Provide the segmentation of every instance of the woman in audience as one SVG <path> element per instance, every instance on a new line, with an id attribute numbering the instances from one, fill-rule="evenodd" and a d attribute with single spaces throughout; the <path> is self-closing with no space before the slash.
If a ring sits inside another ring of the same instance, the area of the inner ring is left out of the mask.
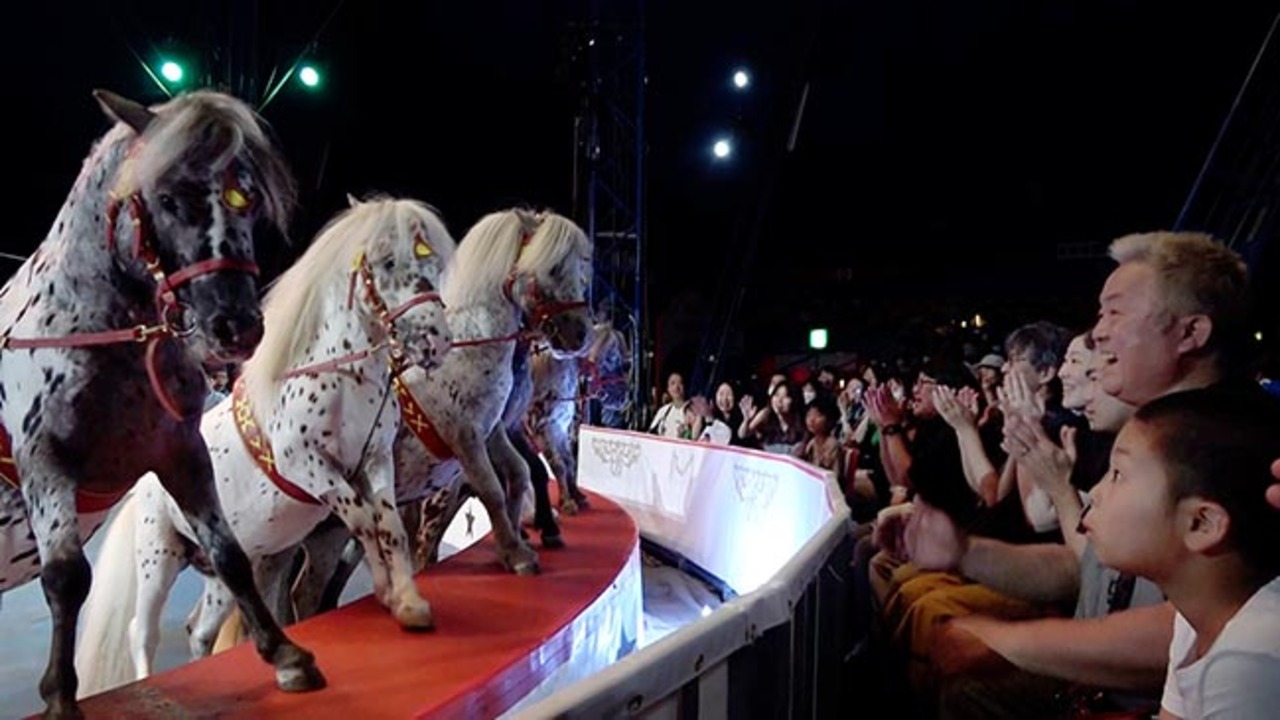
<path id="1" fill-rule="evenodd" d="M 667 395 L 671 399 L 657 411 L 649 428 L 650 433 L 666 437 L 692 439 L 692 428 L 686 424 L 684 411 L 687 403 L 683 375 L 678 372 L 671 372 L 667 380 Z"/>

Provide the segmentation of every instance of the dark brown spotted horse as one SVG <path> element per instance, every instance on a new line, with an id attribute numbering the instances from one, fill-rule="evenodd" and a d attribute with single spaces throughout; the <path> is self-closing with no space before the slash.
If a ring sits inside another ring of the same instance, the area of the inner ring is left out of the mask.
<path id="1" fill-rule="evenodd" d="M 78 612 L 90 589 L 91 570 L 82 546 L 113 504 L 144 473 L 155 472 L 196 529 L 218 574 L 231 586 L 261 656 L 274 666 L 279 687 L 296 692 L 325 685 L 311 654 L 288 640 L 271 616 L 254 586 L 247 560 L 218 508 L 209 454 L 198 430 L 206 388 L 202 363 L 240 361 L 251 354 L 263 334 L 252 239 L 260 219 L 284 227 L 295 197 L 291 175 L 255 112 L 233 97 L 206 91 L 192 92 L 150 109 L 102 90 L 94 94 L 114 124 L 92 149 L 47 238 L 0 291 L 0 424 L 5 429 L 4 481 L 0 482 L 0 593 L 39 577 L 52 614 L 52 644 L 40 689 L 48 718 L 80 718 L 73 656 Z"/>

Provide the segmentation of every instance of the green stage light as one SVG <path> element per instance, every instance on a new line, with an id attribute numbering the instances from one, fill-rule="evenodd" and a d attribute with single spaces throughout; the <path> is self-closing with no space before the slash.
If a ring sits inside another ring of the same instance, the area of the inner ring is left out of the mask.
<path id="1" fill-rule="evenodd" d="M 309 65 L 302 66 L 298 73 L 299 81 L 305 86 L 309 88 L 316 88 L 320 83 L 321 79 L 319 71 L 313 66 Z"/>
<path id="2" fill-rule="evenodd" d="M 183 79 L 185 75 L 184 68 L 177 62 L 170 60 L 161 62 L 160 71 L 161 76 L 170 83 L 180 83 Z"/>

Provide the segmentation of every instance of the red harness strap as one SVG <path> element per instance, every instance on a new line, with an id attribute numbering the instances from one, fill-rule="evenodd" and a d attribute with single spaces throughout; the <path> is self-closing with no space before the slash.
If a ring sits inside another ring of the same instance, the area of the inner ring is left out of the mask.
<path id="1" fill-rule="evenodd" d="M 240 436 L 259 468 L 281 492 L 300 503 L 312 505 L 321 505 L 319 501 L 280 474 L 276 466 L 274 454 L 269 441 L 254 418 L 251 405 L 244 389 L 243 378 L 239 378 L 233 385 L 233 408 L 234 420 Z"/>
<path id="2" fill-rule="evenodd" d="M 100 492 L 78 489 L 76 493 L 76 506 L 78 514 L 92 514 L 106 511 L 116 504 L 132 486 L 132 482 L 118 492 Z M 0 425 L 0 481 L 20 491 L 21 484 L 12 450 L 12 442 L 6 428 Z"/>
<path id="3" fill-rule="evenodd" d="M 397 375 L 393 382 L 395 392 L 401 406 L 402 419 L 415 435 L 435 458 L 443 460 L 453 458 L 454 454 L 450 447 L 445 443 L 438 431 L 409 389 Z"/>
<path id="4" fill-rule="evenodd" d="M 154 250 L 148 240 L 148 225 L 146 210 L 140 194 L 136 192 L 123 199 L 112 199 L 106 211 L 108 249 L 114 253 L 116 245 L 116 225 L 122 206 L 128 209 L 129 222 L 134 234 L 134 257 L 143 263 L 156 284 L 154 297 L 159 321 L 154 325 L 141 324 L 125 329 L 72 334 L 59 337 L 27 338 L 11 338 L 6 331 L 0 341 L 0 349 L 26 349 L 83 347 L 130 342 L 147 343 L 144 363 L 153 392 L 164 409 L 171 417 L 180 422 L 186 419 L 164 386 L 156 365 L 156 358 L 159 342 L 168 337 L 188 335 L 194 328 L 182 328 L 183 305 L 176 297 L 176 288 L 202 275 L 225 271 L 235 271 L 258 275 L 259 267 L 249 259 L 217 258 L 200 261 L 169 274 L 164 271 Z"/>

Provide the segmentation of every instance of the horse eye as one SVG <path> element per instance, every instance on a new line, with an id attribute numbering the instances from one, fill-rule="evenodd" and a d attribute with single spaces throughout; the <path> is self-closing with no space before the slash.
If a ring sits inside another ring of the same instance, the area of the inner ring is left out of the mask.
<path id="1" fill-rule="evenodd" d="M 169 193 L 163 193 L 159 195 L 158 199 L 162 209 L 169 213 L 176 213 L 178 209 L 176 200 Z"/>

